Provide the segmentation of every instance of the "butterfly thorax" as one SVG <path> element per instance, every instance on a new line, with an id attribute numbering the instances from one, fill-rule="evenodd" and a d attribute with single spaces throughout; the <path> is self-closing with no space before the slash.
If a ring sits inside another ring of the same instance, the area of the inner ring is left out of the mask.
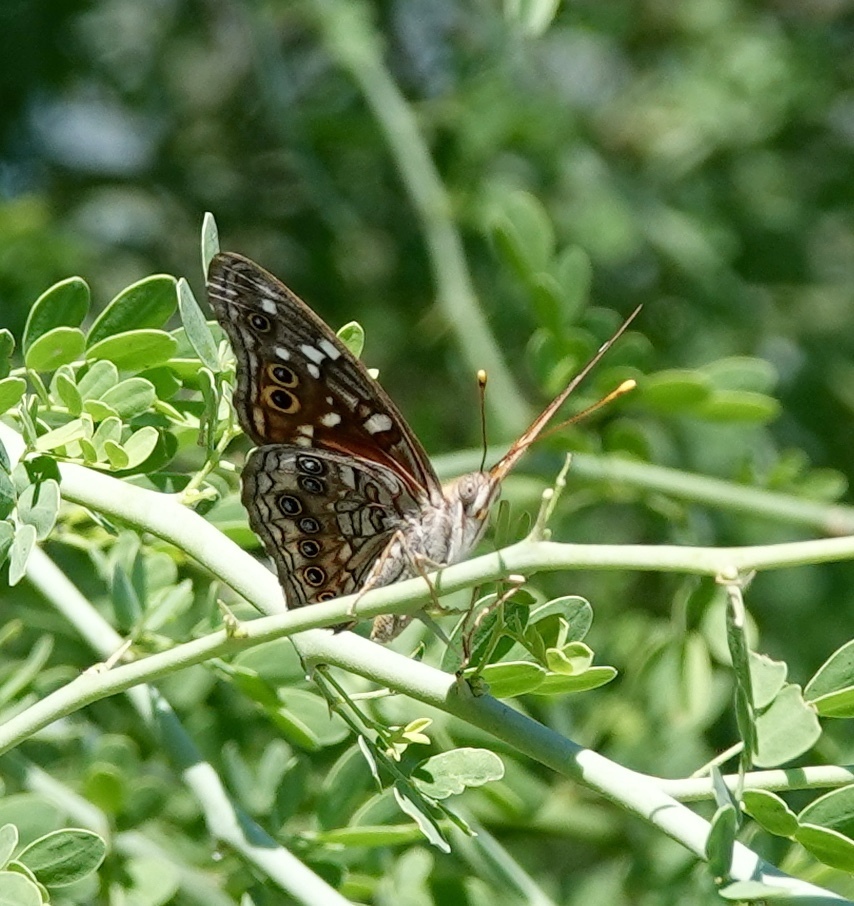
<path id="1" fill-rule="evenodd" d="M 406 515 L 385 555 L 379 558 L 366 583 L 374 587 L 386 585 L 431 569 L 456 563 L 467 555 L 478 542 L 484 531 L 489 510 L 498 493 L 499 487 L 486 472 L 473 472 L 460 477 L 442 488 L 442 497 L 438 499 L 423 498 L 420 508 Z"/>
<path id="2" fill-rule="evenodd" d="M 380 587 L 457 562 L 465 557 L 479 541 L 486 527 L 489 510 L 499 491 L 499 484 L 486 472 L 474 472 L 464 475 L 443 487 L 441 499 L 423 498 L 420 507 L 406 516 L 386 549 L 376 562 L 366 579 L 365 587 Z M 371 637 L 384 642 L 394 638 L 407 624 L 412 617 L 388 615 L 376 618 Z"/>

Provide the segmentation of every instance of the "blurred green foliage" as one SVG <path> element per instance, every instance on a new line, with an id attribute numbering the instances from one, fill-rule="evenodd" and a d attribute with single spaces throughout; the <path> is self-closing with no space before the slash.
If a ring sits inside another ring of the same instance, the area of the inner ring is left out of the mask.
<path id="1" fill-rule="evenodd" d="M 838 2 L 754 4 L 732 0 L 573 2 L 548 15 L 549 3 L 466 4 L 453 0 L 401 0 L 367 6 L 393 78 L 406 97 L 444 184 L 488 323 L 533 412 L 625 315 L 643 301 L 635 332 L 581 392 L 585 402 L 626 376 L 652 375 L 609 413 L 548 439 L 508 483 L 506 495 L 516 507 L 531 506 L 556 473 L 565 449 L 629 454 L 636 459 L 828 504 L 843 497 L 850 478 L 854 400 L 854 120 L 850 9 Z M 432 263 L 411 199 L 368 101 L 331 52 L 327 14 L 342 4 L 192 0 L 6 0 L 0 20 L 0 313 L 21 347 L 28 311 L 52 284 L 78 273 L 93 289 L 87 332 L 109 299 L 150 274 L 182 274 L 203 298 L 197 236 L 203 211 L 216 213 L 223 248 L 246 253 L 283 278 L 335 328 L 356 317 L 366 330 L 365 355 L 432 455 L 478 446 L 476 385 L 459 350 L 466 332 L 436 308 Z M 587 641 L 621 676 L 603 689 L 576 696 L 522 699 L 529 713 L 625 765 L 662 776 L 686 776 L 736 739 L 720 591 L 711 581 L 609 572 L 552 575 L 537 582 L 543 597 L 583 594 L 597 614 Z M 717 902 L 711 883 L 686 852 L 549 772 L 503 752 L 505 779 L 466 794 L 467 807 L 558 903 Z M 162 685 L 196 740 L 267 829 L 311 851 L 311 832 L 347 825 L 371 785 L 363 764 L 332 792 L 353 797 L 339 811 L 323 777 L 349 770 L 350 750 L 332 742 L 317 754 L 291 747 L 274 759 L 280 732 L 220 673 L 196 668 Z M 191 862 L 208 848 L 195 805 L 119 698 L 33 744 L 27 753 L 105 811 L 120 831 L 157 816 L 164 839 L 182 838 Z M 804 526 L 687 501 L 638 485 L 587 481 L 573 473 L 552 527 L 558 541 L 729 545 L 767 543 L 811 536 Z M 168 628 L 175 641 L 218 623 L 195 569 L 161 549 L 142 553 L 122 534 L 116 544 L 78 513 L 48 548 L 76 583 L 123 629 L 134 623 L 134 583 L 180 615 Z M 854 614 L 854 570 L 845 563 L 760 574 L 745 596 L 762 650 L 787 662 L 789 681 L 804 684 L 843 641 Z M 27 701 L 66 681 L 92 657 L 68 626 L 22 583 L 2 598 L 9 677 L 20 669 L 44 634 L 56 640 L 22 693 Z M 352 896 L 371 897 L 385 865 L 393 880 L 420 877 L 435 902 L 485 902 L 464 856 L 442 856 L 408 844 L 348 853 Z M 753 843 L 780 865 L 852 893 L 849 883 L 758 831 Z M 157 447 L 157 467 L 186 474 L 202 462 L 193 437 L 175 432 Z M 850 731 L 842 724 L 826 726 L 814 762 L 854 761 Z M 62 343 L 30 347 L 33 367 L 54 368 L 79 320 L 51 323 Z M 215 479 L 224 498 L 211 517 L 246 539 L 231 480 Z M 98 441 L 101 461 L 123 468 L 121 436 L 110 421 Z M 73 412 L 76 382 L 60 370 L 50 392 Z M 140 432 L 169 423 L 142 415 L 150 402 L 121 414 Z M 144 377 L 164 400 L 179 389 L 173 372 Z M 230 894 L 253 886 L 232 857 L 226 870 Z M 471 729 L 442 729 L 455 745 L 489 744 Z M 397 700 L 385 716 L 405 727 L 414 714 Z M 135 454 L 150 453 L 151 432 L 137 437 Z M 177 408 L 199 415 L 200 403 L 181 397 Z M 257 903 L 279 901 L 257 881 Z M 151 337 L 168 359 L 170 336 Z M 63 824 L 45 819 L 39 834 Z"/>

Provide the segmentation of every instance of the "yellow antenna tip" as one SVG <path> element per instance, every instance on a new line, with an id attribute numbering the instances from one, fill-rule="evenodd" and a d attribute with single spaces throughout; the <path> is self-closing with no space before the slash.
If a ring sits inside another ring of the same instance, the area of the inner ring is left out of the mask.
<path id="1" fill-rule="evenodd" d="M 477 371 L 477 381 L 480 387 L 485 387 L 487 380 L 487 374 L 485 370 L 481 369 Z"/>

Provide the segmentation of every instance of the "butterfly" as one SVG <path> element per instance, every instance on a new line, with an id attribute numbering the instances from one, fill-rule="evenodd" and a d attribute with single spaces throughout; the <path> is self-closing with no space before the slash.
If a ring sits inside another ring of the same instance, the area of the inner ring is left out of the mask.
<path id="1" fill-rule="evenodd" d="M 469 473 L 442 486 L 422 446 L 389 396 L 327 325 L 277 278 L 249 259 L 233 253 L 218 253 L 211 261 L 206 279 L 210 305 L 229 339 L 236 358 L 236 385 L 232 400 L 241 427 L 255 445 L 242 470 L 242 498 L 251 526 L 272 558 L 289 608 L 309 605 L 370 588 L 383 586 L 463 559 L 484 534 L 489 511 L 499 494 L 501 482 L 570 394 L 638 314 L 638 308 L 490 470 Z M 399 633 L 411 617 L 386 615 L 376 618 L 370 637 L 384 643 Z"/>

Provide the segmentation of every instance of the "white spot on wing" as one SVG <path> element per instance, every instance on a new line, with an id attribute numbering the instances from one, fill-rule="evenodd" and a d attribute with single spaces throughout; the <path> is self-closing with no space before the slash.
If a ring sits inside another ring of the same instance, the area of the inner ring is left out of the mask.
<path id="1" fill-rule="evenodd" d="M 308 359 L 317 364 L 321 363 L 325 359 L 325 354 L 315 347 L 308 344 L 301 344 L 300 349 Z"/>
<path id="2" fill-rule="evenodd" d="M 278 358 L 285 361 L 289 360 L 291 356 L 290 352 L 285 348 L 281 346 L 277 345 L 274 347 L 274 351 L 277 357 Z"/>
<path id="3" fill-rule="evenodd" d="M 331 428 L 337 426 L 341 421 L 341 416 L 335 412 L 325 413 L 320 419 L 320 422 L 323 426 Z"/>
<path id="4" fill-rule="evenodd" d="M 322 351 L 333 361 L 340 357 L 340 352 L 336 348 L 329 340 L 322 338 L 318 344 Z"/>
<path id="5" fill-rule="evenodd" d="M 373 434 L 384 432 L 390 430 L 393 424 L 389 416 L 381 413 L 373 413 L 363 424 L 368 433 Z"/>
<path id="6" fill-rule="evenodd" d="M 274 315 L 277 314 L 277 307 L 274 301 L 270 299 L 266 298 L 261 298 L 260 303 L 262 310 L 268 314 Z"/>
<path id="7" fill-rule="evenodd" d="M 320 378 L 320 371 L 318 366 L 310 362 L 305 365 L 309 373 L 313 378 L 318 379 Z"/>

